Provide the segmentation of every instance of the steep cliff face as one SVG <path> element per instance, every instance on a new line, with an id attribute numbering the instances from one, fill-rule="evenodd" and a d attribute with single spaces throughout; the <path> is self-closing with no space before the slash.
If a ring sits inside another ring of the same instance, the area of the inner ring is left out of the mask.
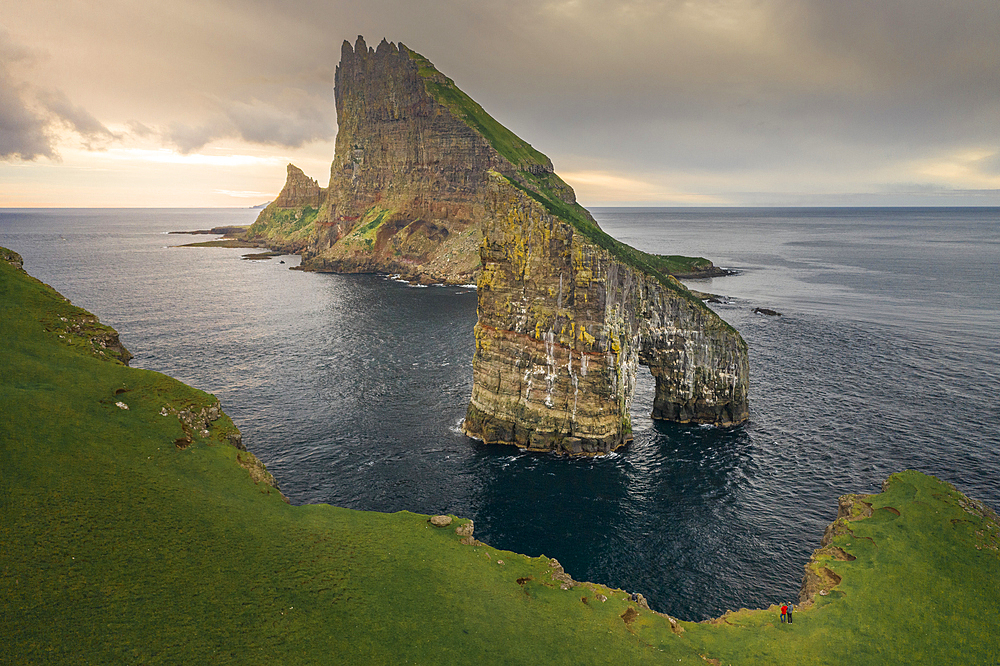
<path id="1" fill-rule="evenodd" d="M 372 51 L 360 36 L 354 48 L 345 41 L 334 83 L 339 123 L 335 154 L 330 177 L 330 195 L 304 260 L 309 267 L 320 270 L 389 272 L 424 281 L 471 282 L 478 267 L 477 249 L 481 241 L 479 223 L 483 215 L 482 177 L 491 168 L 505 168 L 499 155 L 480 134 L 458 119 L 429 94 L 417 59 L 404 47 L 383 41 Z"/>
<path id="2" fill-rule="evenodd" d="M 647 364 L 657 380 L 653 418 L 731 425 L 747 420 L 747 348 L 741 337 L 674 279 L 654 270 L 645 270 L 600 245 L 500 173 L 493 174 L 481 254 L 483 269 L 480 279 L 473 392 L 464 425 L 467 434 L 488 441 L 577 454 L 609 452 L 631 439 L 630 412 L 637 366 Z"/>
<path id="3" fill-rule="evenodd" d="M 655 418 L 731 425 L 747 419 L 747 348 L 738 334 L 668 274 L 711 272 L 712 263 L 702 259 L 647 254 L 616 241 L 601 230 L 589 212 L 576 203 L 574 190 L 556 175 L 549 159 L 501 125 L 420 55 L 384 40 L 373 50 L 360 37 L 353 47 L 345 41 L 335 83 L 339 128 L 329 187 L 325 190 L 290 164 L 284 191 L 251 228 L 251 236 L 287 247 L 300 242 L 304 267 L 318 271 L 398 273 L 413 281 L 462 283 L 478 279 L 480 318 L 475 330 L 474 387 L 464 427 L 468 435 L 486 440 L 575 453 L 607 453 L 630 439 L 630 409 L 637 366 L 646 364 L 656 378 Z"/>

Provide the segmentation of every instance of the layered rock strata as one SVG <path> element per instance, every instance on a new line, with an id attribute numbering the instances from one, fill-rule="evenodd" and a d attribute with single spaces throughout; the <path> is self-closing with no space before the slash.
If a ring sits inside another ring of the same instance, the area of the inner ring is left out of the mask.
<path id="1" fill-rule="evenodd" d="M 596 243 L 497 172 L 493 175 L 481 254 L 483 270 L 480 278 L 473 391 L 464 425 L 465 433 L 489 442 L 510 443 L 531 449 L 556 450 L 572 454 L 609 452 L 631 439 L 630 411 L 638 365 L 648 365 L 657 382 L 652 417 L 676 421 L 733 425 L 747 420 L 747 348 L 740 335 L 671 277 L 637 268 Z"/>
<path id="2" fill-rule="evenodd" d="M 339 126 L 329 187 L 325 189 L 290 164 L 286 186 L 250 229 L 250 237 L 302 253 L 305 269 L 396 274 L 422 282 L 478 283 L 480 317 L 475 329 L 474 387 L 464 427 L 469 436 L 536 449 L 592 454 L 611 451 L 631 439 L 630 410 L 637 366 L 646 364 L 656 378 L 654 418 L 731 425 L 747 419 L 747 349 L 741 337 L 668 273 L 712 274 L 711 261 L 681 257 L 650 255 L 620 243 L 603 232 L 588 211 L 576 203 L 574 190 L 555 174 L 550 160 L 497 122 L 422 56 L 384 40 L 373 50 L 359 37 L 354 47 L 345 41 L 334 84 Z"/>

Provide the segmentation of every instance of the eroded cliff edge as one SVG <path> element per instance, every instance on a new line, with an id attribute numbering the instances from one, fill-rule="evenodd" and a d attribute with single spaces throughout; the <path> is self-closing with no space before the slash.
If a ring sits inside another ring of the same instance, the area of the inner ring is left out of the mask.
<path id="1" fill-rule="evenodd" d="M 705 259 L 647 254 L 607 236 L 545 156 L 497 122 L 421 55 L 384 40 L 373 50 L 360 37 L 354 46 L 345 41 L 335 83 L 339 128 L 329 187 L 324 188 L 290 164 L 285 189 L 250 228 L 250 237 L 302 254 L 305 269 L 396 274 L 418 282 L 478 283 L 479 299 L 473 391 L 464 426 L 466 434 L 487 441 L 576 454 L 609 452 L 631 439 L 630 410 L 637 367 L 646 364 L 657 379 L 653 418 L 731 426 L 747 420 L 747 347 L 740 336 L 670 274 L 710 274 L 717 269 Z"/>
<path id="2" fill-rule="evenodd" d="M 551 212 L 542 197 L 537 199 L 502 174 L 493 173 L 481 257 L 484 269 L 480 275 L 473 392 L 464 425 L 465 433 L 489 442 L 510 443 L 533 449 L 556 450 L 572 454 L 608 452 L 631 440 L 630 409 L 638 365 L 647 365 L 656 379 L 653 418 L 733 426 L 748 419 L 747 382 L 748 372 L 747 347 L 739 334 L 668 274 L 638 266 L 624 254 L 628 246 L 603 248 L 598 242 L 611 240 L 594 232 L 589 235 Z"/>

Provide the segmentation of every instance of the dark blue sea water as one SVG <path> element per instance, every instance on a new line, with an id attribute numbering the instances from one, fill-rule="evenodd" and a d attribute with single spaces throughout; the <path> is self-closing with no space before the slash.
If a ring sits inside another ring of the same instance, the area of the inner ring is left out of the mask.
<path id="1" fill-rule="evenodd" d="M 476 293 L 469 288 L 415 288 L 374 276 L 347 276 L 290 271 L 296 256 L 260 262 L 241 261 L 242 250 L 169 248 L 206 237 L 167 236 L 164 232 L 252 222 L 256 210 L 0 210 L 0 244 L 22 253 L 27 270 L 118 329 L 137 366 L 161 371 L 216 394 L 294 503 L 325 502 L 364 510 L 449 512 L 475 519 L 478 537 L 498 548 L 557 557 L 573 576 L 643 593 L 654 608 L 688 619 L 705 619 L 729 608 L 756 607 L 796 597 L 804 565 L 845 492 L 874 492 L 888 473 L 909 467 L 932 473 L 998 508 L 1000 501 L 1000 209 L 597 209 L 594 214 L 608 233 L 650 252 L 706 256 L 740 274 L 690 285 L 733 298 L 716 310 L 745 336 L 751 351 L 751 423 L 734 431 L 651 422 L 652 378 L 642 374 L 635 403 L 635 443 L 604 459 L 572 460 L 476 443 L 457 430 L 470 392 Z M 779 310 L 781 318 L 753 314 L 756 306 Z"/>

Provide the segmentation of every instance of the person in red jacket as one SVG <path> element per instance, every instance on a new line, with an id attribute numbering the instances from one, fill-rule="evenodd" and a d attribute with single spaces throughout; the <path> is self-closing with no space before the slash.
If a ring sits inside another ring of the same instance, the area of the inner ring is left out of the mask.
<path id="1" fill-rule="evenodd" d="M 781 613 L 780 618 L 782 623 L 786 623 L 788 608 L 787 604 L 783 604 L 780 609 Z"/>

